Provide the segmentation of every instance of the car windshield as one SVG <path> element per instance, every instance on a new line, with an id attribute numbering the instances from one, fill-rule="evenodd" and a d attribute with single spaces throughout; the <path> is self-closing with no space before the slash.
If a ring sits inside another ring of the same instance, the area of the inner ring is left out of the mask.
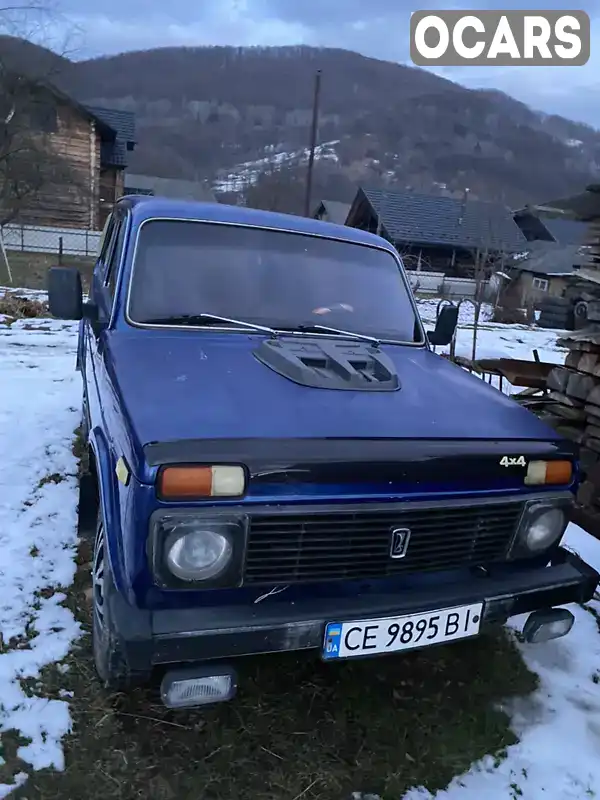
<path id="1" fill-rule="evenodd" d="M 128 311 L 129 319 L 138 323 L 166 322 L 172 317 L 175 324 L 185 324 L 185 318 L 205 313 L 265 326 L 292 328 L 320 325 L 402 342 L 420 342 L 422 337 L 408 291 L 396 259 L 388 252 L 379 248 L 325 238 L 253 227 L 170 220 L 153 220 L 142 225 L 136 251 Z M 205 324 L 220 325 L 214 321 Z"/>

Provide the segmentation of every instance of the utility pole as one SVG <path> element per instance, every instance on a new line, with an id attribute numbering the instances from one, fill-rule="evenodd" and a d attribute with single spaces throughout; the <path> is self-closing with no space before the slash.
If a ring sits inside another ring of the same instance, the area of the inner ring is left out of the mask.
<path id="1" fill-rule="evenodd" d="M 318 128 L 319 109 L 321 82 L 321 70 L 318 70 L 315 77 L 314 96 L 310 147 L 307 171 L 305 202 L 304 213 L 305 217 L 310 217 L 313 172 L 314 168 L 315 152 L 317 142 Z"/>

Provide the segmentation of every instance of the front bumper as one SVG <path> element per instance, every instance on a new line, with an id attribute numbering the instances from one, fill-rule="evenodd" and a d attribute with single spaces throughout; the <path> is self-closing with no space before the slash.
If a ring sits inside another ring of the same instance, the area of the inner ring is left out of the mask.
<path id="1" fill-rule="evenodd" d="M 600 575 L 575 554 L 560 547 L 550 566 L 535 569 L 514 571 L 496 576 L 482 576 L 458 583 L 411 591 L 401 598 L 398 594 L 360 596 L 342 599 L 322 599 L 291 604 L 282 602 L 237 606 L 212 607 L 150 612 L 132 608 L 118 595 L 114 598 L 113 617 L 130 668 L 142 672 L 159 665 L 226 659 L 240 656 L 322 648 L 326 623 L 332 621 L 356 620 L 392 617 L 484 601 L 482 626 L 504 622 L 511 616 L 571 603 L 584 603 L 592 598 L 600 579 Z"/>

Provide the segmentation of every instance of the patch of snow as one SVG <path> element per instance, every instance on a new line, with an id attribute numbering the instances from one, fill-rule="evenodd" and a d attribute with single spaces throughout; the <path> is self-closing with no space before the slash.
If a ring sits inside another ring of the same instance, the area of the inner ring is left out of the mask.
<path id="1" fill-rule="evenodd" d="M 440 303 L 440 298 L 428 298 L 426 299 L 417 299 L 417 305 L 421 318 L 426 325 L 435 325 L 438 304 Z M 470 303 L 466 302 L 460 306 L 458 322 L 459 326 L 473 324 L 475 312 L 474 306 Z M 491 305 L 486 304 L 482 304 L 479 322 L 487 322 L 493 316 L 493 309 Z"/>
<path id="2" fill-rule="evenodd" d="M 257 182 L 261 174 L 287 166 L 306 163 L 310 154 L 309 148 L 304 148 L 289 152 L 277 152 L 277 146 L 272 145 L 265 148 L 266 157 L 256 160 L 242 163 L 233 168 L 231 172 L 214 181 L 212 187 L 215 192 L 233 192 L 242 191 Z M 315 149 L 315 160 L 328 160 L 336 163 L 340 160 L 335 149 L 340 140 L 332 140 L 318 145 Z"/>
<path id="3" fill-rule="evenodd" d="M 600 685 L 597 681 L 600 673 L 600 636 L 595 614 L 600 612 L 600 604 L 593 599 L 585 608 L 575 605 L 568 606 L 577 618 L 572 632 L 560 639 L 536 645 L 518 644 L 527 667 L 539 676 L 540 687 L 530 696 L 512 701 L 504 710 L 511 715 L 513 730 L 521 741 L 508 748 L 506 759 L 497 764 L 490 755 L 476 764 L 464 775 L 455 778 L 446 789 L 433 794 L 422 787 L 416 787 L 404 795 L 404 800 L 505 800 L 518 797 L 522 800 L 565 800 L 569 799 L 586 800 L 600 796 Z M 572 523 L 566 532 L 565 543 L 597 569 L 600 569 L 600 543 Z M 520 630 L 526 616 L 511 619 L 511 628 Z"/>
<path id="4" fill-rule="evenodd" d="M 568 147 L 576 148 L 583 147 L 584 143 L 583 141 L 575 139 L 569 139 L 565 141 L 565 143 Z"/>
<path id="5" fill-rule="evenodd" d="M 63 605 L 65 596 L 61 590 L 71 585 L 75 572 L 77 536 L 77 463 L 72 451 L 73 433 L 80 420 L 81 389 L 79 376 L 74 370 L 77 326 L 53 320 L 18 320 L 10 327 L 0 327 L 0 449 L 3 461 L 0 477 L 0 631 L 0 734 L 13 730 L 30 742 L 18 748 L 17 756 L 34 770 L 52 767 L 60 770 L 65 767 L 61 739 L 72 727 L 67 702 L 42 696 L 40 688 L 24 690 L 21 680 L 40 678 L 42 668 L 65 658 L 80 631 L 71 611 Z M 4 797 L 27 778 L 19 772 L 12 785 L 0 784 L 0 797 Z"/>

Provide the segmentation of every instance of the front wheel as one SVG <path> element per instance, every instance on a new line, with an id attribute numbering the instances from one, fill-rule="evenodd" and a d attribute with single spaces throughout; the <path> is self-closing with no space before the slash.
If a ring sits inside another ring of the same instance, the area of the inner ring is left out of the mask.
<path id="1" fill-rule="evenodd" d="M 105 529 L 101 510 L 99 509 L 92 565 L 92 599 L 93 609 L 92 632 L 92 648 L 96 671 L 105 688 L 114 691 L 126 691 L 147 680 L 148 675 L 132 672 L 127 663 L 111 614 L 111 597 L 118 591 L 115 586 L 106 547 Z"/>

